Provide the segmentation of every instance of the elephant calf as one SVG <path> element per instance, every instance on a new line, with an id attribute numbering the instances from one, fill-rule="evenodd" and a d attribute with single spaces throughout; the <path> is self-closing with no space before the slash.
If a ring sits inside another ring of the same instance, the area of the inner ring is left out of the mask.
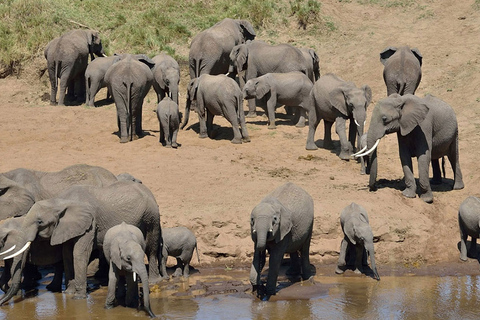
<path id="1" fill-rule="evenodd" d="M 120 60 L 118 56 L 113 56 L 109 57 L 100 57 L 92 61 L 87 67 L 85 72 L 86 88 L 86 106 L 94 106 L 94 102 L 95 96 L 101 88 L 103 88 L 107 86 L 104 80 L 107 70 L 116 62 Z M 107 99 L 110 97 L 111 93 L 107 91 Z"/>
<path id="2" fill-rule="evenodd" d="M 180 123 L 180 119 L 178 105 L 170 98 L 167 96 L 162 99 L 158 105 L 156 110 L 157 116 L 159 123 L 159 134 L 160 136 L 159 141 L 163 146 L 177 148 L 178 146 L 177 141 L 177 137 L 179 129 Z"/>
<path id="3" fill-rule="evenodd" d="M 174 277 L 182 275 L 182 266 L 183 268 L 183 277 L 189 277 L 189 265 L 193 255 L 194 250 L 196 249 L 198 262 L 200 262 L 199 257 L 196 238 L 192 231 L 185 227 L 176 227 L 172 228 L 162 228 L 163 245 L 161 267 L 162 276 L 166 279 L 169 279 L 166 270 L 166 264 L 168 256 L 174 256 L 177 260 L 177 268 L 173 275 Z"/>
<path id="4" fill-rule="evenodd" d="M 136 307 L 138 300 L 138 287 L 136 281 L 136 272 L 141 278 L 143 289 L 143 301 L 145 310 L 151 318 L 155 317 L 150 307 L 148 276 L 144 260 L 146 244 L 141 230 L 134 226 L 124 222 L 111 228 L 107 231 L 104 238 L 103 249 L 106 258 L 110 266 L 109 273 L 108 291 L 105 306 L 106 310 L 114 307 L 114 303 L 116 296 L 116 292 L 117 286 L 120 292 L 125 290 L 125 281 L 127 286 L 125 298 L 125 304 L 129 307 Z"/>
<path id="5" fill-rule="evenodd" d="M 476 241 L 480 234 L 480 199 L 474 196 L 470 196 L 461 203 L 459 209 L 458 216 L 458 220 L 460 232 L 461 242 L 460 251 L 460 258 L 463 262 L 467 260 L 467 237 L 470 236 L 471 238 L 471 245 L 469 250 L 468 255 L 473 258 L 477 258 Z"/>
<path id="6" fill-rule="evenodd" d="M 362 273 L 364 262 L 365 259 L 365 265 L 367 265 L 364 253 L 365 249 L 370 257 L 371 263 L 371 268 L 374 274 L 375 279 L 380 280 L 377 270 L 374 257 L 373 234 L 369 222 L 366 210 L 361 206 L 355 203 L 352 203 L 343 210 L 340 217 L 341 226 L 344 234 L 344 239 L 342 240 L 339 258 L 335 272 L 338 274 L 344 273 L 347 265 L 347 257 L 355 256 L 355 273 Z M 353 247 L 355 247 L 355 252 L 353 252 Z"/>

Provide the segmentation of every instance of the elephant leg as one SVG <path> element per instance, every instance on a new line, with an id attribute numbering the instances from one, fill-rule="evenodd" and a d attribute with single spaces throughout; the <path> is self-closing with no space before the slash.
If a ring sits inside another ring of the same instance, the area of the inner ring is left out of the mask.
<path id="1" fill-rule="evenodd" d="M 297 107 L 295 110 L 295 116 L 297 119 L 297 113 L 298 115 L 298 120 L 295 125 L 296 127 L 301 128 L 305 127 L 306 117 L 307 117 L 306 110 L 302 107 Z"/>
<path id="2" fill-rule="evenodd" d="M 314 141 L 315 132 L 321 119 L 317 115 L 316 111 L 315 110 L 311 110 L 308 114 L 309 122 L 309 131 L 307 137 L 306 146 L 306 150 L 317 150 L 318 148 Z"/>
<path id="3" fill-rule="evenodd" d="M 398 142 L 400 150 L 400 158 L 404 174 L 404 179 L 406 186 L 405 190 L 402 191 L 402 193 L 405 197 L 412 198 L 416 198 L 416 184 L 415 179 L 413 173 L 412 164 L 412 160 L 409 152 L 407 148 L 403 146 L 400 140 Z M 371 175 L 372 177 L 372 172 Z"/>
<path id="4" fill-rule="evenodd" d="M 182 259 L 178 258 L 176 258 L 177 263 L 176 265 L 176 269 L 173 275 L 173 277 L 178 277 L 182 276 L 182 271 L 183 263 Z"/>
<path id="5" fill-rule="evenodd" d="M 356 151 L 355 148 L 356 139 L 358 134 L 357 127 L 357 126 L 354 120 L 352 118 L 350 121 L 349 127 L 349 131 L 348 140 L 351 145 L 354 149 L 354 151 Z M 359 138 L 360 140 L 360 137 Z"/>
<path id="6" fill-rule="evenodd" d="M 207 131 L 206 118 L 205 120 L 206 114 L 205 116 L 206 111 L 203 105 L 203 102 L 200 102 L 198 99 L 197 102 L 197 110 L 199 121 L 199 127 L 200 125 L 199 134 L 199 138 L 207 138 L 208 136 Z"/>
<path id="7" fill-rule="evenodd" d="M 159 143 L 160 143 L 164 146 L 166 145 L 165 136 L 164 124 L 163 126 L 161 120 L 159 120 Z"/>
<path id="8" fill-rule="evenodd" d="M 160 267 L 160 273 L 163 278 L 164 279 L 168 280 L 169 278 L 166 268 L 167 259 L 168 257 L 168 253 L 165 248 L 166 247 L 163 247 L 162 252 L 162 256 L 160 262 L 161 260 Z"/>
<path id="9" fill-rule="evenodd" d="M 257 289 L 257 295 L 260 294 L 261 280 L 260 281 L 261 272 L 264 266 L 265 262 L 266 256 L 265 252 L 260 252 L 257 250 L 255 250 L 254 255 L 253 261 L 251 266 L 250 275 L 250 281 L 252 285 L 254 293 Z"/>
<path id="10" fill-rule="evenodd" d="M 256 111 L 256 103 L 255 99 L 249 99 L 248 101 L 247 99 L 248 105 L 248 112 L 246 116 L 248 118 L 255 118 L 257 116 Z"/>
<path id="11" fill-rule="evenodd" d="M 276 290 L 278 275 L 283 257 L 283 252 L 284 251 L 276 249 L 278 250 L 270 250 L 269 265 L 267 280 L 266 287 L 266 293 L 268 296 L 276 294 Z"/>
<path id="12" fill-rule="evenodd" d="M 231 141 L 231 143 L 236 144 L 241 144 L 242 142 L 242 134 L 240 130 L 239 121 L 238 117 L 237 116 L 236 109 L 237 108 L 234 107 L 230 108 L 225 108 L 225 110 L 222 110 L 226 119 L 231 123 L 233 131 L 234 137 Z"/>
<path id="13" fill-rule="evenodd" d="M 266 108 L 268 119 L 268 129 L 276 129 L 275 118 L 275 110 L 277 101 L 276 100 L 276 96 L 273 95 L 269 98 L 267 102 L 267 108 Z"/>
<path id="14" fill-rule="evenodd" d="M 428 203 L 433 203 L 433 195 L 430 184 L 429 175 L 429 167 L 431 162 L 430 153 L 426 152 L 428 153 L 418 157 L 419 186 L 420 188 L 420 198 L 424 201 Z"/>
<path id="15" fill-rule="evenodd" d="M 346 134 L 346 119 L 342 117 L 337 117 L 336 121 L 335 122 L 336 133 L 337 133 L 340 139 L 341 149 L 339 156 L 342 160 L 350 161 L 349 160 L 351 155 L 353 151 L 353 147 L 348 140 Z"/>
<path id="16" fill-rule="evenodd" d="M 129 272 L 125 275 L 127 291 L 126 289 L 125 305 L 128 307 L 135 308 L 138 306 L 139 297 L 138 296 L 138 287 L 137 282 L 133 280 L 133 272 Z"/>
<path id="17" fill-rule="evenodd" d="M 148 260 L 149 268 L 149 277 L 148 281 L 150 285 L 154 284 L 159 283 L 162 279 L 159 272 L 160 271 L 160 267 L 159 263 L 163 257 L 162 252 L 160 248 L 160 241 L 159 243 L 160 234 L 156 232 L 151 231 L 147 233 L 145 241 L 147 245 L 146 251 L 145 252 L 147 256 Z M 161 272 L 165 271 L 166 276 L 166 268 Z"/>
<path id="18" fill-rule="evenodd" d="M 339 257 L 336 268 L 335 273 L 339 274 L 343 274 L 345 270 L 346 262 L 346 253 L 348 248 L 348 244 L 347 240 L 343 239 L 342 239 Z"/>
<path id="19" fill-rule="evenodd" d="M 309 257 L 310 245 L 311 237 L 309 237 L 305 242 L 302 247 L 300 251 L 301 260 L 302 272 L 302 279 L 304 280 L 308 280 L 311 276 L 312 278 L 312 269 L 310 263 Z"/>
<path id="20" fill-rule="evenodd" d="M 178 146 L 177 140 L 178 132 L 178 126 L 172 133 L 171 144 L 173 148 L 177 148 Z"/>
<path id="21" fill-rule="evenodd" d="M 73 241 L 68 242 L 63 244 L 62 247 L 62 257 L 64 266 L 65 276 L 65 282 L 66 288 L 65 293 L 70 294 L 75 294 L 74 267 L 73 248 Z"/>
<path id="22" fill-rule="evenodd" d="M 458 221 L 459 223 L 460 239 L 460 259 L 463 261 L 467 261 L 467 247 L 466 242 L 467 244 L 467 239 L 468 235 L 465 229 L 465 228 L 464 224 L 459 215 Z"/>
<path id="23" fill-rule="evenodd" d="M 459 159 L 458 142 L 458 133 L 457 136 L 455 140 L 455 143 L 451 145 L 450 150 L 448 156 L 449 162 L 451 163 L 452 169 L 454 173 L 454 184 L 453 189 L 455 190 L 459 190 L 464 188 L 464 186 L 462 174 L 460 167 Z"/>
<path id="24" fill-rule="evenodd" d="M 74 245 L 73 250 L 73 259 L 75 288 L 75 292 L 74 299 L 85 299 L 87 295 L 86 296 L 87 276 L 87 269 L 90 255 L 93 247 L 93 243 L 96 231 L 96 227 L 94 226 L 90 230 L 86 231 L 86 233 L 79 238 Z"/>
<path id="25" fill-rule="evenodd" d="M 166 126 L 163 126 L 163 133 L 165 145 L 166 147 L 171 148 L 172 146 L 172 142 L 170 133 L 169 129 L 170 129 L 168 125 L 164 125 Z"/>
<path id="26" fill-rule="evenodd" d="M 23 275 L 22 288 L 26 290 L 30 290 L 36 287 L 37 285 L 37 280 L 40 280 L 42 277 L 38 270 L 38 268 L 34 265 L 27 262 L 23 270 Z"/>
<path id="27" fill-rule="evenodd" d="M 355 268 L 354 272 L 358 274 L 359 274 L 362 272 L 363 268 L 363 257 L 364 249 L 362 245 L 358 245 L 358 243 L 355 247 Z"/>
<path id="28" fill-rule="evenodd" d="M 61 292 L 62 290 L 62 283 L 64 270 L 63 261 L 62 261 L 55 263 L 54 268 L 55 269 L 54 273 L 54 277 L 52 281 L 49 285 L 46 286 L 47 290 L 51 291 L 52 292 Z"/>
<path id="29" fill-rule="evenodd" d="M 82 103 L 86 101 L 85 99 L 86 91 L 86 85 L 84 73 L 79 75 L 76 75 L 74 81 L 74 87 L 75 101 L 78 103 Z"/>
<path id="30" fill-rule="evenodd" d="M 189 276 L 190 260 L 184 260 L 183 275 L 186 278 L 190 277 Z"/>
<path id="31" fill-rule="evenodd" d="M 301 268 L 299 256 L 297 251 L 290 253 L 290 267 L 287 269 L 286 274 L 290 276 L 296 276 L 300 275 L 301 271 Z"/>
<path id="32" fill-rule="evenodd" d="M 120 141 L 120 143 L 125 143 L 129 141 L 129 136 L 130 120 L 126 111 L 127 110 L 127 106 L 123 103 L 123 97 L 117 95 L 114 89 L 113 94 L 113 95 L 117 111 L 117 121 L 119 129 Z"/>
<path id="33" fill-rule="evenodd" d="M 442 178 L 440 166 L 439 161 L 439 159 L 432 159 L 431 162 L 433 174 L 433 178 L 430 181 L 431 184 L 438 185 L 442 184 Z"/>
<path id="34" fill-rule="evenodd" d="M 110 262 L 109 275 L 108 287 L 107 296 L 105 304 L 105 309 L 110 309 L 114 307 L 115 305 L 115 294 L 117 285 L 118 277 L 118 276 L 114 270 L 115 266 L 114 268 L 113 262 Z"/>
<path id="35" fill-rule="evenodd" d="M 70 75 L 70 71 L 65 71 L 61 74 L 60 81 L 59 96 L 58 105 L 60 106 L 64 106 L 65 104 L 65 97 Z M 72 93 L 73 95 L 73 90 Z"/>
<path id="36" fill-rule="evenodd" d="M 213 120 L 214 116 L 207 108 L 206 113 L 206 124 L 207 136 L 212 139 L 214 138 L 213 131 Z"/>
<path id="37" fill-rule="evenodd" d="M 49 65 L 48 67 L 48 71 L 51 88 L 50 100 L 50 104 L 52 105 L 56 105 L 56 97 L 58 89 L 57 86 L 57 74 L 55 74 L 55 66 L 53 65 L 54 66 Z"/>
<path id="38" fill-rule="evenodd" d="M 323 147 L 326 149 L 333 149 L 333 142 L 331 136 L 331 129 L 333 125 L 333 122 L 327 121 L 324 118 L 324 138 Z"/>
<path id="39" fill-rule="evenodd" d="M 86 97 L 86 105 L 89 106 L 94 106 L 94 102 L 96 94 L 97 94 L 100 89 L 101 85 L 100 83 L 101 82 L 96 79 L 86 79 L 87 83 L 86 92 L 87 96 Z M 90 83 L 87 82 L 89 81 Z"/>
<path id="40" fill-rule="evenodd" d="M 4 261 L 4 269 L 0 277 L 0 288 L 5 294 L 9 290 L 10 286 L 9 288 L 8 282 L 11 278 L 11 272 L 12 260 L 14 259 L 8 259 Z"/>
<path id="41" fill-rule="evenodd" d="M 477 238 L 475 237 L 471 237 L 471 243 L 470 247 L 469 252 L 470 257 L 475 258 L 477 258 L 478 254 L 477 256 Z"/>

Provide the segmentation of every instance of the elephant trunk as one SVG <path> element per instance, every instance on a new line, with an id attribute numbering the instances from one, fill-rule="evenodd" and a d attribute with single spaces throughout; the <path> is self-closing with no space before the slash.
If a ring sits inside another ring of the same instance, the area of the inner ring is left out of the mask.
<path id="1" fill-rule="evenodd" d="M 170 87 L 169 88 L 169 89 L 171 96 L 170 98 L 177 104 L 178 107 L 179 101 L 179 93 L 178 86 L 174 85 Z"/>
<path id="2" fill-rule="evenodd" d="M 11 278 L 11 286 L 5 294 L 0 300 L 0 305 L 2 305 L 10 300 L 13 296 L 17 294 L 17 293 L 20 288 L 21 279 L 23 270 L 24 269 L 28 254 L 28 248 L 23 254 L 15 256 L 11 267 L 11 274 L 13 275 Z"/>
<path id="3" fill-rule="evenodd" d="M 377 176 L 377 172 L 378 168 L 377 163 L 377 150 L 374 150 L 372 154 L 370 156 L 367 170 L 370 174 L 369 179 L 369 185 L 370 191 L 375 191 L 376 189 L 376 185 L 375 187 Z"/>
<path id="4" fill-rule="evenodd" d="M 377 270 L 375 261 L 374 252 L 373 243 L 370 245 L 366 246 L 367 251 L 371 261 L 371 268 L 374 274 L 374 278 L 377 280 L 380 280 L 380 278 Z"/>
<path id="5" fill-rule="evenodd" d="M 154 313 L 152 311 L 150 305 L 149 292 L 149 288 L 148 275 L 144 265 L 143 264 L 143 268 L 141 268 L 137 269 L 137 272 L 142 282 L 144 310 L 145 308 L 145 310 L 151 318 L 155 318 L 156 317 Z"/>
<path id="6" fill-rule="evenodd" d="M 191 105 L 191 100 L 189 96 L 187 98 L 184 115 L 184 119 L 182 123 L 180 128 L 183 129 L 187 125 L 189 118 L 190 111 Z"/>

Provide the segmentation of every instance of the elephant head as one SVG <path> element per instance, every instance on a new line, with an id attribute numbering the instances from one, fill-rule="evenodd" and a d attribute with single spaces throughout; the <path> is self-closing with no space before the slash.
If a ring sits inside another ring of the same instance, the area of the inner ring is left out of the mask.
<path id="1" fill-rule="evenodd" d="M 406 136 L 425 119 L 429 111 L 429 107 L 416 96 L 409 94 L 402 96 L 398 94 L 393 94 L 388 97 L 379 101 L 373 110 L 369 128 L 367 134 L 367 150 L 363 153 L 354 155 L 358 157 L 372 154 L 370 155 L 370 180 L 369 185 L 371 189 L 374 189 L 377 175 L 376 149 L 381 138 L 387 134 L 395 132 L 399 132 L 401 136 Z"/>
<path id="2" fill-rule="evenodd" d="M 253 99 L 251 98 L 262 99 L 271 89 L 271 87 L 269 81 L 267 81 L 266 76 L 261 76 L 263 77 L 260 77 L 248 80 L 245 85 L 243 91 L 244 99 Z"/>
<path id="3" fill-rule="evenodd" d="M 99 34 L 99 32 L 94 30 L 85 30 L 85 31 L 87 38 L 87 42 L 89 50 L 89 54 L 91 55 L 91 60 L 95 60 L 94 59 L 93 53 L 94 54 L 98 56 L 105 56 L 105 55 Z"/>
<path id="4" fill-rule="evenodd" d="M 230 58 L 230 64 L 229 71 L 227 72 L 231 73 L 235 72 L 239 73 L 245 70 L 247 65 L 248 57 L 248 43 L 249 45 L 248 41 L 247 43 L 234 46 L 229 56 Z"/>
<path id="5" fill-rule="evenodd" d="M 190 111 L 192 103 L 193 103 L 195 109 L 197 105 L 196 99 L 197 101 L 197 94 L 199 83 L 199 78 L 196 78 L 191 80 L 187 87 L 187 95 L 185 111 L 185 115 L 183 123 L 181 125 L 181 129 L 182 129 L 187 125 L 189 118 Z"/>
<path id="6" fill-rule="evenodd" d="M 35 202 L 35 198 L 33 194 L 27 189 L 25 187 L 1 174 L 0 175 L 0 220 L 3 220 L 12 217 L 25 215 Z"/>
<path id="7" fill-rule="evenodd" d="M 243 37 L 242 42 L 245 42 L 249 40 L 254 40 L 256 34 L 251 23 L 246 20 L 236 20 L 239 30 Z"/>
<path id="8" fill-rule="evenodd" d="M 292 228 L 292 213 L 276 199 L 272 198 L 264 200 L 254 208 L 251 214 L 251 235 L 252 239 L 256 245 L 256 250 L 263 253 L 266 249 L 267 242 L 273 242 L 277 243 L 283 240 L 287 234 L 289 234 Z"/>

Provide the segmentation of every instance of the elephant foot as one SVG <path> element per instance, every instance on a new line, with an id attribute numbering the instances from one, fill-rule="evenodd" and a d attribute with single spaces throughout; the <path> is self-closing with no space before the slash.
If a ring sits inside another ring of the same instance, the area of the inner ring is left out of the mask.
<path id="1" fill-rule="evenodd" d="M 135 134 L 133 134 L 132 139 L 132 141 L 138 140 L 139 139 L 139 135 Z"/>
<path id="2" fill-rule="evenodd" d="M 342 268 L 343 267 L 337 266 L 335 270 L 335 273 L 338 274 L 342 274 L 346 271 Z"/>
<path id="3" fill-rule="evenodd" d="M 251 142 L 250 138 L 247 136 L 248 137 L 243 137 L 243 142 L 247 142 L 245 143 Z"/>
<path id="4" fill-rule="evenodd" d="M 203 139 L 208 137 L 209 136 L 205 133 L 200 133 L 199 136 L 199 138 Z"/>
<path id="5" fill-rule="evenodd" d="M 170 144 L 165 144 L 165 147 L 168 148 L 172 148 L 172 145 Z"/>
<path id="6" fill-rule="evenodd" d="M 415 198 L 416 196 L 415 190 L 410 188 L 406 188 L 406 189 L 402 191 L 402 193 L 405 197 L 410 198 Z"/>
<path id="7" fill-rule="evenodd" d="M 354 270 L 355 275 L 356 274 L 362 274 L 361 270 L 357 268 Z"/>
<path id="8" fill-rule="evenodd" d="M 157 284 L 161 282 L 163 278 L 159 275 L 155 275 L 157 276 L 149 276 L 148 282 L 150 284 L 148 285 Z M 167 277 L 168 279 L 168 276 Z"/>
<path id="9" fill-rule="evenodd" d="M 340 159 L 347 161 L 349 161 L 351 157 L 351 152 L 347 151 L 341 151 L 339 155 Z"/>
<path id="10" fill-rule="evenodd" d="M 231 143 L 234 144 L 242 144 L 242 140 L 243 139 L 235 138 L 231 140 Z"/>
<path id="11" fill-rule="evenodd" d="M 126 137 L 121 137 L 120 139 L 120 143 L 125 143 L 129 142 L 129 139 Z"/>
<path id="12" fill-rule="evenodd" d="M 171 147 L 176 148 L 178 148 L 178 144 L 177 143 L 173 143 L 172 142 Z"/>
<path id="13" fill-rule="evenodd" d="M 182 270 L 179 268 L 175 269 L 177 270 L 171 275 L 174 277 L 181 277 L 182 275 Z"/>
<path id="14" fill-rule="evenodd" d="M 300 122 L 296 123 L 295 127 L 300 128 L 304 128 L 306 126 L 305 123 L 306 122 Z"/>
<path id="15" fill-rule="evenodd" d="M 87 297 L 87 296 L 86 292 L 76 292 L 72 298 L 72 299 L 77 300 L 86 299 Z"/>
<path id="16" fill-rule="evenodd" d="M 104 308 L 107 309 L 111 309 L 115 307 L 116 306 L 112 303 L 108 303 L 110 304 L 105 304 Z"/>
<path id="17" fill-rule="evenodd" d="M 306 146 L 306 150 L 318 150 L 318 149 L 317 145 L 313 142 L 309 143 L 307 143 Z"/>
<path id="18" fill-rule="evenodd" d="M 57 104 L 57 102 L 55 101 L 50 101 L 50 105 L 52 106 L 56 106 Z"/>
<path id="19" fill-rule="evenodd" d="M 268 129 L 271 130 L 272 130 L 276 129 L 276 125 L 268 125 Z"/>
<path id="20" fill-rule="evenodd" d="M 466 262 L 468 260 L 466 255 L 462 255 L 461 253 L 460 259 L 462 262 Z"/>
<path id="21" fill-rule="evenodd" d="M 433 195 L 432 191 L 428 191 L 420 195 L 420 197 L 424 202 L 429 203 L 433 203 Z"/>
<path id="22" fill-rule="evenodd" d="M 257 117 L 256 111 L 250 111 L 247 113 L 248 114 L 244 116 L 247 118 L 253 118 Z"/>
<path id="23" fill-rule="evenodd" d="M 464 184 L 463 181 L 455 181 L 453 188 L 453 190 L 459 190 L 464 188 Z"/>

